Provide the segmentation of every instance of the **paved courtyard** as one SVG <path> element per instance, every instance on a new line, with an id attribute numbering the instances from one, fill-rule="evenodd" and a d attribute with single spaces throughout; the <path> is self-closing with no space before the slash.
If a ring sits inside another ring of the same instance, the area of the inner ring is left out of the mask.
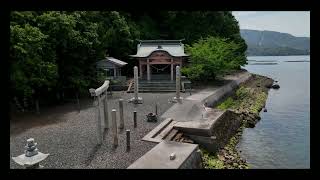
<path id="1" fill-rule="evenodd" d="M 118 99 L 124 99 L 124 115 L 125 127 L 124 131 L 118 131 L 119 135 L 119 147 L 113 150 L 112 143 L 112 131 L 110 130 L 105 135 L 105 139 L 100 147 L 97 144 L 96 127 L 97 109 L 93 107 L 93 99 L 87 99 L 81 100 L 81 111 L 76 110 L 76 105 L 71 103 L 53 108 L 47 109 L 43 109 L 41 115 L 22 115 L 12 117 L 10 128 L 10 157 L 21 155 L 24 151 L 24 147 L 28 138 L 33 137 L 38 144 L 39 151 L 45 153 L 50 153 L 49 157 L 41 163 L 46 168 L 62 168 L 66 169 L 71 168 L 126 168 L 132 163 L 147 152 L 157 144 L 140 140 L 163 120 L 161 119 L 156 123 L 146 122 L 146 113 L 155 112 L 155 102 L 158 102 L 158 113 L 160 115 L 173 105 L 170 100 L 176 93 L 140 93 L 139 96 L 143 98 L 144 103 L 135 105 L 126 101 L 133 97 L 133 93 L 122 92 L 113 92 L 112 96 L 108 95 L 109 102 L 108 107 L 111 112 L 111 108 L 119 109 Z M 131 129 L 131 150 L 126 153 L 126 136 L 125 129 Z M 133 111 L 137 110 L 137 128 L 133 128 Z M 11 159 L 10 162 L 10 168 L 22 168 Z M 189 93 L 181 93 L 181 96 L 185 97 L 189 96 Z M 117 110 L 117 120 L 119 124 L 119 114 Z M 111 120 L 111 113 L 109 113 L 109 120 Z"/>

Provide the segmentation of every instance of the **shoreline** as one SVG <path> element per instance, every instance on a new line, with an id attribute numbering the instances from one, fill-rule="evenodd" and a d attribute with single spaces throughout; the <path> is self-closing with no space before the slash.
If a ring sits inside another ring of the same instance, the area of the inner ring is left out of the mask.
<path id="1" fill-rule="evenodd" d="M 263 76 L 255 74 L 252 74 L 252 78 L 245 82 L 240 85 L 235 94 L 229 97 L 217 106 L 215 108 L 221 109 L 228 110 L 234 113 L 235 117 L 241 121 L 241 125 L 234 136 L 230 138 L 230 139 L 226 146 L 220 149 L 215 153 L 210 153 L 201 147 L 201 149 L 203 156 L 204 167 L 207 169 L 249 169 L 250 165 L 241 157 L 239 152 L 236 147 L 239 142 L 243 132 L 244 128 L 254 128 L 256 123 L 261 119 L 259 114 L 264 107 L 268 96 L 268 92 L 270 88 L 274 81 L 273 79 Z"/>

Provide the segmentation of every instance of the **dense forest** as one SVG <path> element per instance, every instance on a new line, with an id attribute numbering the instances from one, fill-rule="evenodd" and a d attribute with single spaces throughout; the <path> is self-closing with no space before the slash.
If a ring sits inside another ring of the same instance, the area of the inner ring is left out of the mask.
<path id="1" fill-rule="evenodd" d="M 234 43 L 238 48 L 230 47 L 234 56 L 227 55 L 228 58 L 237 56 L 241 57 L 241 63 L 236 66 L 245 63 L 245 52 L 247 48 L 245 41 L 241 38 L 238 23 L 230 11 L 195 11 L 191 12 L 181 11 L 162 11 L 156 12 L 86 11 L 13 11 L 10 16 L 10 84 L 11 100 L 16 103 L 20 101 L 21 106 L 27 106 L 26 104 L 34 104 L 35 101 L 55 103 L 62 102 L 64 98 L 75 96 L 71 92 L 76 92 L 77 95 L 88 94 L 88 89 L 98 87 L 100 82 L 96 74 L 95 63 L 106 56 L 111 56 L 129 62 L 123 71 L 125 75 L 132 76 L 132 67 L 136 64 L 128 55 L 136 53 L 137 39 L 185 39 L 184 42 L 190 51 L 195 52 L 192 48 L 194 43 L 199 50 L 199 44 L 205 45 L 204 42 L 211 43 L 203 39 L 212 36 L 214 43 Z M 229 46 L 223 45 L 224 51 L 228 51 Z M 202 53 L 211 52 L 210 48 Z M 212 62 L 209 57 L 206 62 Z M 225 54 L 220 54 L 221 58 Z M 192 57 L 201 57 L 197 55 Z"/>

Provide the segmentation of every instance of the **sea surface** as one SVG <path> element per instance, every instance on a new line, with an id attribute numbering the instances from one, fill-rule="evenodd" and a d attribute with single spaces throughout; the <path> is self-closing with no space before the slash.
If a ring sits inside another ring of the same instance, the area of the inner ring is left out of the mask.
<path id="1" fill-rule="evenodd" d="M 285 169 L 310 168 L 310 56 L 249 56 L 248 63 L 244 68 L 250 72 L 266 76 L 278 81 L 281 89 L 270 89 L 266 104 L 267 112 L 260 112 L 261 120 L 257 123 L 255 128 L 246 128 L 240 141 L 237 147 L 242 157 L 245 158 L 250 165 L 250 168 L 267 169 Z"/>

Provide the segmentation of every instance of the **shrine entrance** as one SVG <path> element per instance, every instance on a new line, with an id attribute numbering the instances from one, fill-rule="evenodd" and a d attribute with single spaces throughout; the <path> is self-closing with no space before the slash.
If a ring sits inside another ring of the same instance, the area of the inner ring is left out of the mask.
<path id="1" fill-rule="evenodd" d="M 151 79 L 158 80 L 167 80 L 171 79 L 171 65 L 169 64 L 152 64 L 154 65 L 150 65 L 151 69 Z"/>
<path id="2" fill-rule="evenodd" d="M 154 64 L 149 66 L 152 68 L 152 73 L 153 75 L 160 74 L 169 74 L 171 73 L 170 68 L 171 68 L 170 64 Z"/>
<path id="3" fill-rule="evenodd" d="M 150 80 L 171 80 L 171 64 L 150 64 L 149 66 Z M 147 65 L 141 65 L 141 79 L 143 80 L 147 80 L 148 78 L 148 76 Z M 173 73 L 172 81 L 173 80 L 175 79 L 175 74 Z M 176 71 L 174 70 L 173 70 L 174 72 Z"/>
<path id="4" fill-rule="evenodd" d="M 161 80 L 171 81 L 175 81 L 176 67 L 176 66 L 180 65 L 181 66 L 180 64 L 173 64 L 175 63 L 165 64 L 142 64 L 141 62 L 140 67 L 140 76 L 142 80 L 156 80 L 156 81 Z M 149 65 L 149 69 L 148 67 Z M 149 76 L 149 79 L 148 78 Z"/>
<path id="5" fill-rule="evenodd" d="M 181 58 L 175 58 L 171 56 L 167 53 L 162 51 L 156 51 L 152 53 L 151 54 L 151 55 L 145 59 L 139 59 L 139 62 L 140 76 L 142 80 L 149 80 L 147 81 L 154 80 L 165 80 L 174 81 L 175 79 L 175 70 L 177 65 L 182 66 L 182 62 Z"/>

